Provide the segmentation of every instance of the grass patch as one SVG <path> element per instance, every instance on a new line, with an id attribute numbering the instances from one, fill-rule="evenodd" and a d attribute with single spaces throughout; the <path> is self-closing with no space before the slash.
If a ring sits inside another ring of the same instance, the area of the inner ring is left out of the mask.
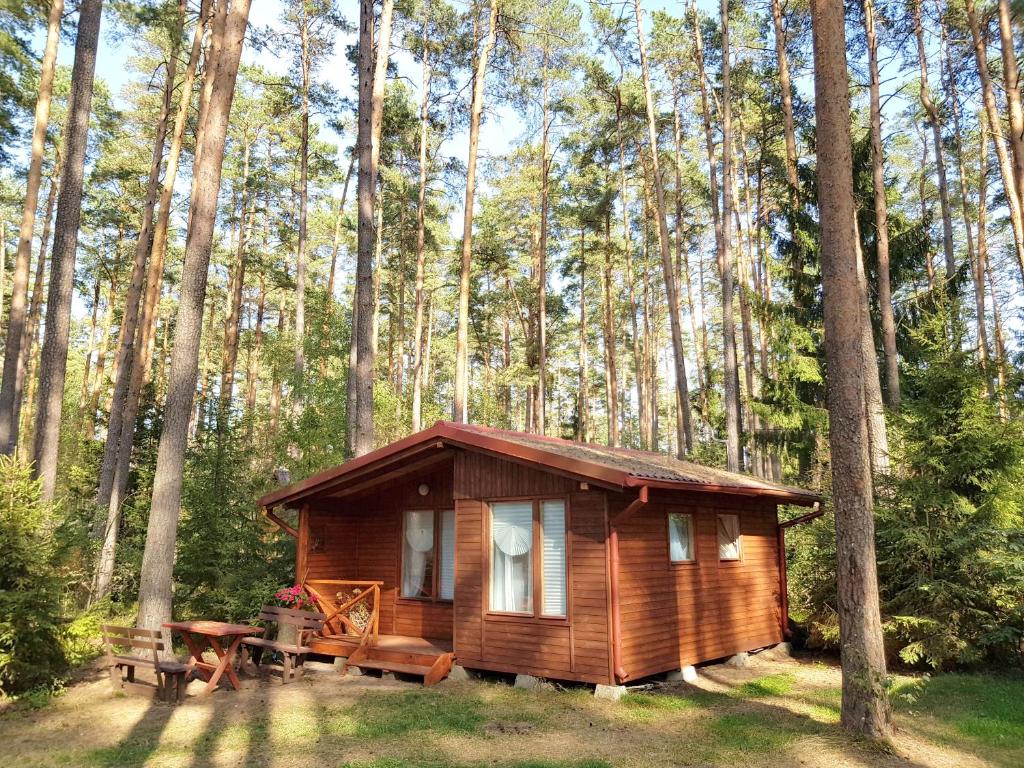
<path id="1" fill-rule="evenodd" d="M 696 709 L 701 706 L 694 698 L 658 693 L 629 693 L 620 700 L 619 705 L 623 712 L 631 720 L 644 722 L 656 719 L 666 714 Z"/>
<path id="2" fill-rule="evenodd" d="M 788 694 L 796 684 L 796 678 L 791 674 L 785 673 L 764 676 L 748 681 L 735 688 L 732 694 L 744 698 L 763 698 Z"/>
<path id="3" fill-rule="evenodd" d="M 432 760 L 428 759 L 415 761 L 381 758 L 366 762 L 351 762 L 342 764 L 340 768 L 611 768 L 611 763 L 603 760 L 591 759 L 586 759 L 574 761 L 536 761 L 532 760 L 503 763 L 494 762 L 480 763 L 457 763 L 446 760 Z"/>
<path id="4" fill-rule="evenodd" d="M 947 674 L 901 680 L 893 687 L 893 702 L 897 710 L 912 715 L 926 714 L 939 724 L 939 735 L 944 743 L 953 744 L 969 742 L 973 750 L 980 751 L 1006 765 L 1024 763 L 1024 675 L 1011 673 L 1004 676 L 985 675 Z"/>
<path id="5" fill-rule="evenodd" d="M 787 746 L 793 739 L 796 734 L 777 723 L 769 722 L 764 716 L 741 713 L 730 713 L 716 718 L 708 728 L 717 740 L 716 748 L 747 753 L 761 753 L 778 751 Z"/>
<path id="6" fill-rule="evenodd" d="M 364 695 L 353 708 L 351 714 L 355 722 L 354 735 L 358 737 L 377 738 L 388 736 L 399 736 L 418 731 L 428 731 L 434 734 L 468 734 L 478 732 L 485 720 L 483 702 L 475 695 L 452 695 L 422 691 L 399 693 L 377 693 Z"/>

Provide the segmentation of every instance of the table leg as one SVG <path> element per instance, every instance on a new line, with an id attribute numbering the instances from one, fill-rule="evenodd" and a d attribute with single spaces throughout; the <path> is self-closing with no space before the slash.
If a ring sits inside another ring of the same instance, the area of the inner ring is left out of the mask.
<path id="1" fill-rule="evenodd" d="M 209 681 L 210 677 L 209 671 L 197 666 L 196 662 L 204 662 L 203 655 L 205 648 L 205 642 L 201 647 L 197 642 L 195 637 L 189 632 L 180 632 L 182 637 L 191 655 L 191 658 L 188 665 L 188 672 L 185 674 L 196 673 L 205 681 Z"/>
<path id="2" fill-rule="evenodd" d="M 226 673 L 228 678 L 235 690 L 240 690 L 241 685 L 234 671 L 231 667 L 231 663 L 244 636 L 236 635 L 226 652 L 223 648 L 216 637 L 210 637 L 209 641 L 214 651 L 220 657 L 220 662 L 209 679 L 204 694 L 213 691 L 216 687 L 222 675 Z"/>

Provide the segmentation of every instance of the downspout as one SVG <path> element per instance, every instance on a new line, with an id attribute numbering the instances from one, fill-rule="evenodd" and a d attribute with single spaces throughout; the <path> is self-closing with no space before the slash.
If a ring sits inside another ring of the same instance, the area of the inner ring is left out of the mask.
<path id="1" fill-rule="evenodd" d="M 637 497 L 621 512 L 609 521 L 609 580 L 612 615 L 612 651 L 613 673 L 617 682 L 625 682 L 629 676 L 622 664 L 622 636 L 619 585 L 619 571 L 620 561 L 618 527 L 627 519 L 632 516 L 648 503 L 648 486 L 640 486 Z"/>
<path id="2" fill-rule="evenodd" d="M 780 623 L 784 638 L 788 640 L 792 638 L 792 632 L 789 626 L 789 616 L 787 564 L 785 550 L 785 530 L 796 525 L 808 522 L 822 516 L 825 511 L 819 502 L 815 502 L 813 510 L 806 514 L 778 524 L 777 531 L 778 564 L 780 576 L 780 600 L 781 606 Z"/>

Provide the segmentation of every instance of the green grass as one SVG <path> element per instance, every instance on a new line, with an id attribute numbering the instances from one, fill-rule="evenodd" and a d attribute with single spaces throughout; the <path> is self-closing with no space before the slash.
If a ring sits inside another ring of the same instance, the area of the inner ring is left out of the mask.
<path id="1" fill-rule="evenodd" d="M 790 693 L 796 683 L 796 678 L 791 674 L 783 673 L 764 676 L 744 683 L 734 689 L 733 694 L 742 698 L 759 698 L 781 696 Z"/>
<path id="2" fill-rule="evenodd" d="M 471 695 L 454 696 L 425 691 L 382 694 L 362 697 L 354 709 L 352 715 L 356 722 L 355 735 L 359 737 L 379 738 L 404 735 L 417 731 L 428 731 L 434 734 L 467 734 L 477 732 L 485 722 L 484 706 L 479 697 Z"/>
<path id="3" fill-rule="evenodd" d="M 775 752 L 783 749 L 796 737 L 797 732 L 777 723 L 766 722 L 765 718 L 759 714 L 745 713 L 732 713 L 717 717 L 710 725 L 709 730 L 716 740 L 715 749 L 747 753 L 756 753 Z"/>
<path id="4" fill-rule="evenodd" d="M 893 687 L 893 700 L 896 710 L 914 718 L 927 717 L 934 725 L 935 737 L 942 743 L 953 745 L 969 745 L 971 751 L 975 751 L 1002 765 L 1024 765 L 1024 674 L 1011 672 L 1000 676 L 981 674 L 974 675 L 944 674 L 924 678 L 902 679 Z"/>
<path id="5" fill-rule="evenodd" d="M 797 668 L 755 678 L 724 691 L 698 690 L 631 693 L 616 704 L 596 700 L 584 691 L 520 691 L 504 685 L 481 683 L 425 689 L 367 691 L 345 698 L 298 699 L 289 706 L 268 707 L 256 701 L 241 709 L 227 707 L 192 733 L 174 726 L 176 708 L 158 706 L 118 741 L 99 738 L 74 746 L 70 743 L 20 754 L 19 765 L 56 767 L 85 765 L 90 767 L 187 765 L 191 768 L 248 759 L 252 765 L 326 765 L 354 768 L 596 768 L 677 764 L 740 765 L 801 757 L 808 766 L 815 766 L 811 737 L 822 738 L 860 764 L 882 759 L 837 728 L 841 698 L 837 673 L 823 684 L 818 672 L 812 682 Z M 958 756 L 973 755 L 993 766 L 1024 766 L 1024 675 L 947 674 L 920 678 L 898 677 L 892 691 L 899 735 L 932 745 L 956 765 Z M 533 725 L 522 737 L 493 729 L 494 724 Z M 544 739 L 557 746 L 557 752 L 547 752 Z M 0 740 L 4 739 L 5 718 L 0 718 Z"/>
<path id="6" fill-rule="evenodd" d="M 381 758 L 367 762 L 353 762 L 343 763 L 341 768 L 491 768 L 495 766 L 502 768 L 611 768 L 611 763 L 603 760 L 586 759 L 575 761 L 538 761 L 530 760 L 526 761 L 474 763 L 458 763 L 445 760 L 400 760 Z"/>

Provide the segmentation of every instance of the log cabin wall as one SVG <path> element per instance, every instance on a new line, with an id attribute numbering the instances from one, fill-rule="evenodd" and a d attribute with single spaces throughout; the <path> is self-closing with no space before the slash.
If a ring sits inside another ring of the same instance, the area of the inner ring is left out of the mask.
<path id="1" fill-rule="evenodd" d="M 651 493 L 651 502 L 619 527 L 622 666 L 633 679 L 782 642 L 776 506 L 738 497 L 680 492 Z M 668 512 L 692 513 L 694 517 L 697 562 L 677 564 L 669 562 Z M 718 555 L 717 514 L 739 515 L 742 555 L 740 561 L 721 561 Z M 634 497 L 609 492 L 609 513 L 612 517 Z"/>
<path id="2" fill-rule="evenodd" d="M 606 493 L 602 490 L 580 490 L 580 482 L 484 454 L 457 452 L 455 459 L 454 488 L 456 519 L 455 653 L 458 663 L 466 667 L 596 683 L 611 683 L 606 532 Z M 565 497 L 567 516 L 567 619 L 531 618 L 495 614 L 488 611 L 489 572 L 489 501 L 525 497 Z"/>
<path id="3" fill-rule="evenodd" d="M 402 514 L 405 509 L 452 509 L 452 463 L 446 462 L 421 474 L 415 473 L 406 478 L 390 482 L 370 493 L 340 498 L 324 498 L 311 502 L 309 514 L 309 548 L 306 559 L 309 579 L 383 580 L 381 600 L 380 633 L 451 640 L 453 615 L 452 602 L 400 598 Z M 423 482 L 430 488 L 427 496 L 420 496 L 418 489 Z"/>

